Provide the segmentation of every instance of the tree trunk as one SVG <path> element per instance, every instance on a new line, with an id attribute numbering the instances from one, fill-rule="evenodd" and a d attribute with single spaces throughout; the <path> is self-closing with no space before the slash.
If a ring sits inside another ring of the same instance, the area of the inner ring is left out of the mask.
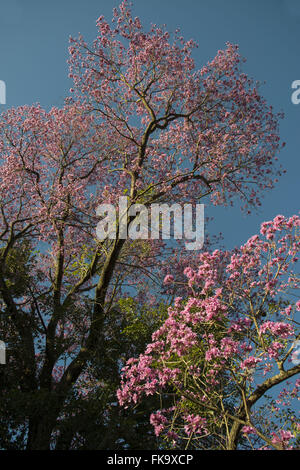
<path id="1" fill-rule="evenodd" d="M 240 432 L 242 426 L 239 422 L 235 421 L 232 426 L 228 439 L 227 450 L 236 450 L 238 442 L 238 440 Z"/>
<path id="2" fill-rule="evenodd" d="M 59 397 L 53 392 L 48 392 L 40 402 L 37 401 L 37 408 L 29 419 L 29 426 L 27 444 L 26 450 L 50 450 L 51 441 L 51 437 L 61 410 L 65 397 Z"/>
<path id="3" fill-rule="evenodd" d="M 49 417 L 45 415 L 43 416 L 36 417 L 29 423 L 29 432 L 28 437 L 27 446 L 26 450 L 50 450 L 50 444 L 51 436 L 54 425 L 54 423 L 49 421 Z"/>

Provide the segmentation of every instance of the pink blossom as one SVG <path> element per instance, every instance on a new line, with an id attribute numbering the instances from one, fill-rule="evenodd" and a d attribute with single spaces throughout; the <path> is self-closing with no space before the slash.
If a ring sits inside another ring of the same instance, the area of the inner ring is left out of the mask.
<path id="1" fill-rule="evenodd" d="M 164 279 L 164 284 L 170 284 L 174 281 L 174 277 L 173 276 L 169 274 L 170 275 L 166 275 Z"/>
<path id="2" fill-rule="evenodd" d="M 242 369 L 254 369 L 258 363 L 262 362 L 262 360 L 263 359 L 252 356 L 249 356 L 248 358 L 243 361 L 242 361 L 240 365 Z"/>

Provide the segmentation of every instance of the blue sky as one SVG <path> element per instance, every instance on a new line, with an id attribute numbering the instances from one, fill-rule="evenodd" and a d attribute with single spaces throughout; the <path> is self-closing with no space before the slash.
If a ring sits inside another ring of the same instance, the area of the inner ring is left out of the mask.
<path id="1" fill-rule="evenodd" d="M 277 111 L 284 111 L 286 117 L 281 123 L 281 137 L 287 144 L 280 154 L 280 159 L 288 174 L 281 178 L 275 190 L 266 194 L 259 212 L 249 216 L 243 215 L 238 207 L 225 209 L 206 206 L 206 215 L 216 219 L 209 227 L 208 231 L 223 232 L 226 247 L 231 248 L 244 242 L 257 231 L 261 222 L 272 218 L 278 214 L 291 215 L 298 212 L 300 162 L 299 158 L 300 122 L 300 106 L 291 103 L 291 85 L 294 80 L 300 80 L 299 46 L 300 42 L 300 0 L 183 0 L 135 0 L 134 12 L 147 27 L 150 23 L 167 24 L 169 30 L 174 30 L 179 26 L 186 39 L 194 38 L 200 45 L 195 56 L 199 66 L 214 57 L 217 51 L 228 41 L 239 44 L 241 54 L 248 59 L 244 69 L 252 78 L 267 82 L 261 91 Z M 5 81 L 7 88 L 7 105 L 0 105 L 0 110 L 9 107 L 40 102 L 46 108 L 62 105 L 71 85 L 67 76 L 68 38 L 81 32 L 87 40 L 93 40 L 96 35 L 95 21 L 102 13 L 110 20 L 112 8 L 118 5 L 119 1 L 107 0 L 53 0 L 49 1 L 31 0 L 0 0 L 0 79 Z"/>

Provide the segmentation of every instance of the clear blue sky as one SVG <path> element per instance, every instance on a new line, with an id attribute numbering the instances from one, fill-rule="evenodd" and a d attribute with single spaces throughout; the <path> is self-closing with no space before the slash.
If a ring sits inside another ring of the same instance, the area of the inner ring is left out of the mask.
<path id="1" fill-rule="evenodd" d="M 226 246 L 230 248 L 247 240 L 252 234 L 256 233 L 261 222 L 272 218 L 277 214 L 291 215 L 299 211 L 299 175 L 300 105 L 293 105 L 291 101 L 291 83 L 295 80 L 300 80 L 300 59 L 299 55 L 300 33 L 300 0 L 135 0 L 134 12 L 147 26 L 151 23 L 167 24 L 169 30 L 174 30 L 179 26 L 186 39 L 193 38 L 201 45 L 196 52 L 199 65 L 214 57 L 218 49 L 222 49 L 227 41 L 239 44 L 242 55 L 248 59 L 244 69 L 254 78 L 266 82 L 262 92 L 277 111 L 284 110 L 285 118 L 281 125 L 281 137 L 288 144 L 279 156 L 287 172 L 275 189 L 266 195 L 258 214 L 246 216 L 241 213 L 238 207 L 225 209 L 206 206 L 206 215 L 215 217 L 215 221 L 208 230 L 223 231 Z M 80 31 L 86 39 L 93 40 L 96 35 L 95 21 L 102 13 L 110 20 L 112 8 L 118 5 L 120 1 L 106 0 L 25 0 L 0 0 L 0 79 L 7 83 L 7 106 L 0 105 L 0 109 L 39 102 L 47 108 L 62 105 L 70 87 L 67 64 L 69 35 L 76 36 Z"/>

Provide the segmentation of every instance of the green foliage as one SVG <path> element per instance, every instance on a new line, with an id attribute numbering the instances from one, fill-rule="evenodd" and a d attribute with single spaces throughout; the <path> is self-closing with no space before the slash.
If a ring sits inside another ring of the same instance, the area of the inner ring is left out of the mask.
<path id="1" fill-rule="evenodd" d="M 130 297 L 129 298 L 121 299 L 118 304 L 121 311 L 124 317 L 124 324 L 121 333 L 129 340 L 133 342 L 137 345 L 142 342 L 145 344 L 151 340 L 151 335 L 163 322 L 167 316 L 167 306 L 162 302 L 155 308 L 148 307 L 144 305 L 139 307 L 137 301 Z"/>

